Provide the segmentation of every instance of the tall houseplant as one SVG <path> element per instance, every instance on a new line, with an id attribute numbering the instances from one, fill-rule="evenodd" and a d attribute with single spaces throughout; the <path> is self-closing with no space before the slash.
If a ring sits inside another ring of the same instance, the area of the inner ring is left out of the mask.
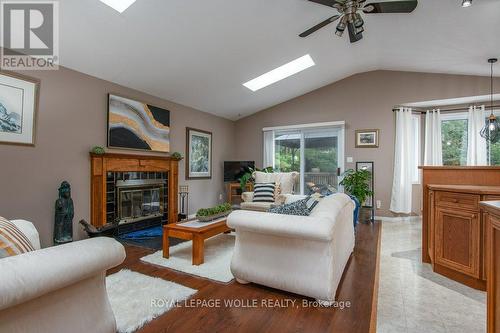
<path id="1" fill-rule="evenodd" d="M 373 195 L 373 191 L 370 190 L 370 182 L 372 175 L 368 170 L 360 170 L 356 171 L 352 169 L 347 169 L 343 175 L 343 179 L 340 183 L 344 188 L 347 193 L 354 196 L 358 199 L 362 205 L 369 196 Z"/>
<path id="2" fill-rule="evenodd" d="M 242 191 L 245 191 L 247 184 L 253 182 L 253 174 L 256 170 L 257 171 L 268 173 L 273 173 L 273 167 L 268 167 L 263 169 L 255 168 L 256 169 L 248 168 L 248 169 L 246 173 L 244 173 L 240 179 L 240 186 Z"/>

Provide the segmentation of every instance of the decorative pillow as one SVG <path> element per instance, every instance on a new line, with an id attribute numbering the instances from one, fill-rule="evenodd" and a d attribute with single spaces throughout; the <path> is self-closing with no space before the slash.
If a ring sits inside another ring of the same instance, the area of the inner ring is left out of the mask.
<path id="1" fill-rule="evenodd" d="M 276 187 L 275 183 L 256 183 L 254 186 L 254 195 L 253 202 L 265 202 L 274 203 L 275 201 L 275 187 Z"/>
<path id="2" fill-rule="evenodd" d="M 0 259 L 3 258 L 33 251 L 35 250 L 33 246 L 29 240 L 13 223 L 2 217 L 0 217 Z"/>
<path id="3" fill-rule="evenodd" d="M 288 204 L 286 204 L 269 209 L 268 212 L 272 213 L 288 215 L 309 216 L 312 211 L 322 197 L 318 196 L 309 196 L 304 199 L 299 200 Z"/>

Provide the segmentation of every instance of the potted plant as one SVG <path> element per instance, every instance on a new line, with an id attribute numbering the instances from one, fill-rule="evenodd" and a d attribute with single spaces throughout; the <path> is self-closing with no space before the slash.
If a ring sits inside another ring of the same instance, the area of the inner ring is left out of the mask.
<path id="1" fill-rule="evenodd" d="M 257 171 L 268 173 L 273 173 L 274 171 L 272 167 L 266 167 L 268 168 L 261 169 L 257 168 L 253 169 L 252 168 L 248 168 L 247 172 L 243 174 L 241 178 L 239 179 L 240 183 L 240 187 L 242 192 L 246 190 L 246 187 L 248 183 L 254 183 L 253 174 L 256 170 Z"/>
<path id="2" fill-rule="evenodd" d="M 208 222 L 214 220 L 218 218 L 224 217 L 230 214 L 232 210 L 231 204 L 227 203 L 223 203 L 225 204 L 218 205 L 214 207 L 208 208 L 203 208 L 198 210 L 196 216 L 197 219 L 201 222 Z"/>
<path id="3" fill-rule="evenodd" d="M 370 185 L 369 185 L 372 175 L 368 170 L 360 170 L 356 171 L 352 169 L 349 169 L 344 172 L 342 181 L 340 183 L 344 188 L 345 192 L 355 197 L 359 202 L 361 206 L 369 196 L 373 195 L 373 191 L 370 190 Z"/>

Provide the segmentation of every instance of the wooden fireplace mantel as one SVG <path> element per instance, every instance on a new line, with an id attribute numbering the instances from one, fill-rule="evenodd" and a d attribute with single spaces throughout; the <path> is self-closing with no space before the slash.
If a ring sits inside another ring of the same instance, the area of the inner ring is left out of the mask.
<path id="1" fill-rule="evenodd" d="M 180 159 L 164 156 L 125 154 L 112 153 L 98 154 L 90 153 L 91 165 L 91 224 L 97 227 L 102 227 L 106 222 L 106 178 L 107 172 L 168 172 L 168 223 L 172 223 L 177 221 L 178 209 L 177 193 L 178 183 L 178 164 Z"/>

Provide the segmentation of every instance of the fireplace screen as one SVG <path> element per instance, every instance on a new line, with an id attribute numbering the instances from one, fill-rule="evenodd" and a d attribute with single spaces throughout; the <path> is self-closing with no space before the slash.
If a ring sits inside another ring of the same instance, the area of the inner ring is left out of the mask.
<path id="1" fill-rule="evenodd" d="M 123 187 L 119 189 L 119 215 L 120 223 L 127 223 L 155 217 L 162 216 L 163 212 L 162 195 L 163 188 L 159 187 Z"/>

